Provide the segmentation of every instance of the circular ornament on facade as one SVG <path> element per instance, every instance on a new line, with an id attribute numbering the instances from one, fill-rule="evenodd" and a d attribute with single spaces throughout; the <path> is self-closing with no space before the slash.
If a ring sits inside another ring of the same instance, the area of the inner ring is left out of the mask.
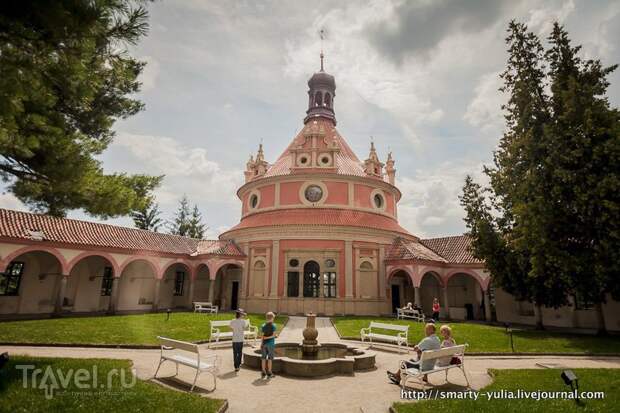
<path id="1" fill-rule="evenodd" d="M 310 162 L 310 155 L 308 154 L 300 154 L 298 158 L 298 162 L 300 166 L 308 166 Z"/>
<path id="2" fill-rule="evenodd" d="M 299 260 L 297 259 L 291 259 L 289 262 L 289 266 L 292 267 L 298 267 L 299 263 Z"/>
<path id="3" fill-rule="evenodd" d="M 322 188 L 317 185 L 310 185 L 305 189 L 304 194 L 305 198 L 310 202 L 315 203 L 320 201 L 323 197 L 323 193 Z"/>
<path id="4" fill-rule="evenodd" d="M 331 259 L 327 259 L 325 262 L 325 266 L 328 268 L 334 268 L 336 264 L 335 265 L 335 260 Z"/>
<path id="5" fill-rule="evenodd" d="M 257 190 L 253 190 L 250 194 L 248 198 L 248 207 L 251 211 L 255 209 L 259 206 L 260 202 L 260 192 Z"/>
<path id="6" fill-rule="evenodd" d="M 371 197 L 370 201 L 373 208 L 377 210 L 384 211 L 386 207 L 386 202 L 385 197 L 383 193 L 380 189 L 376 189 L 371 192 Z"/>
<path id="7" fill-rule="evenodd" d="M 326 153 L 319 155 L 319 165 L 325 167 L 330 166 L 331 164 L 331 158 L 330 154 Z"/>
<path id="8" fill-rule="evenodd" d="M 300 187 L 299 194 L 300 199 L 303 204 L 309 206 L 313 206 L 320 205 L 324 203 L 328 196 L 328 191 L 326 186 L 323 182 L 319 181 L 307 181 Z"/>

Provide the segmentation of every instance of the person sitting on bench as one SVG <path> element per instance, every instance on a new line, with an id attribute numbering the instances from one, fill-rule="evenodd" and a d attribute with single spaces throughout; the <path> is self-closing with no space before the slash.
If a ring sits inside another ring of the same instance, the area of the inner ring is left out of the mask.
<path id="1" fill-rule="evenodd" d="M 417 359 L 419 360 L 423 351 L 440 349 L 440 342 L 436 334 L 436 328 L 434 323 L 427 323 L 425 326 L 425 331 L 426 337 L 419 342 L 414 348 L 414 350 L 417 354 Z M 420 363 L 416 360 L 412 359 L 406 363 L 408 368 L 414 368 L 421 369 L 422 371 L 434 369 L 435 360 L 426 361 L 425 364 L 420 366 Z M 397 370 L 395 373 L 387 371 L 388 378 L 395 384 L 400 384 L 400 370 Z M 424 382 L 428 380 L 426 374 L 423 378 Z"/>

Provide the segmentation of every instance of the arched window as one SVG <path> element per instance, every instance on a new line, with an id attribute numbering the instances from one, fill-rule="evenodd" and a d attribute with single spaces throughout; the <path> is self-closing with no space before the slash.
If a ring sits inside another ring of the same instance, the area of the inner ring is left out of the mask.
<path id="1" fill-rule="evenodd" d="M 360 269 L 365 270 L 373 270 L 373 267 L 371 263 L 367 261 L 365 261 L 360 265 Z"/>
<path id="2" fill-rule="evenodd" d="M 327 108 L 331 107 L 331 97 L 329 93 L 326 93 L 324 99 L 324 106 L 329 107 Z"/>
<path id="3" fill-rule="evenodd" d="M 319 106 L 318 107 L 322 106 L 322 96 L 321 92 L 316 92 L 315 97 L 315 106 Z"/>
<path id="4" fill-rule="evenodd" d="M 320 268 L 319 264 L 315 261 L 309 261 L 304 265 L 303 294 L 304 297 L 319 297 L 320 291 Z"/>

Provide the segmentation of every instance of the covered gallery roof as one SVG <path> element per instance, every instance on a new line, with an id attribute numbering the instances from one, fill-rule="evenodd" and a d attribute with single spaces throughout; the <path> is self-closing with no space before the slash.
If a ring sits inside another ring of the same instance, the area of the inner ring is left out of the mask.
<path id="1" fill-rule="evenodd" d="M 153 252 L 192 255 L 201 255 L 205 254 L 235 256 L 245 256 L 234 242 L 229 240 L 203 240 L 137 229 L 85 221 L 4 209 L 0 209 L 0 237 L 16 239 L 54 242 L 84 246 L 91 246 Z"/>
<path id="2" fill-rule="evenodd" d="M 386 255 L 387 260 L 411 259 L 437 261 L 438 262 L 458 264 L 478 264 L 482 262 L 474 257 L 469 248 L 472 239 L 465 235 L 455 236 L 427 239 L 421 239 L 419 242 L 406 240 L 401 238 L 396 239 L 389 249 Z"/>

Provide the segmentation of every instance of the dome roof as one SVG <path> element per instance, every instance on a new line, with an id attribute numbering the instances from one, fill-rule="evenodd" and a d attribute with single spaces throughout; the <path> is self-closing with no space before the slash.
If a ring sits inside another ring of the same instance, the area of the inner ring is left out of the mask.
<path id="1" fill-rule="evenodd" d="M 325 86 L 333 90 L 336 88 L 334 76 L 331 75 L 323 71 L 315 72 L 312 77 L 308 81 L 308 86 L 312 89 L 318 86 Z"/>

